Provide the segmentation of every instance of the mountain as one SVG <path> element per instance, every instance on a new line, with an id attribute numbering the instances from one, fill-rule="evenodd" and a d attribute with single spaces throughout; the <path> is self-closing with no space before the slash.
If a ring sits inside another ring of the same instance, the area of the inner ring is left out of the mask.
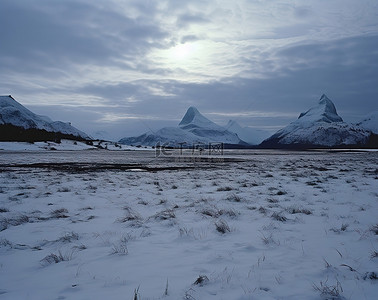
<path id="1" fill-rule="evenodd" d="M 332 101 L 324 94 L 323 94 L 320 99 L 317 106 L 312 107 L 307 112 L 301 113 L 298 119 L 302 123 L 306 123 L 310 124 L 318 122 L 324 122 L 328 123 L 337 122 L 343 122 L 343 120 L 337 113 L 336 108 Z"/>
<path id="2" fill-rule="evenodd" d="M 165 127 L 155 132 L 148 133 L 135 137 L 122 138 L 119 142 L 123 144 L 133 145 L 154 146 L 159 142 L 160 144 L 167 143 L 171 146 L 178 146 L 182 143 L 186 143 L 188 147 L 194 143 L 202 142 L 201 143 L 219 142 L 232 145 L 242 145 L 246 146 L 247 144 L 238 137 L 237 134 L 229 132 L 223 127 L 216 124 L 205 117 L 194 107 L 190 107 L 177 127 Z"/>
<path id="3" fill-rule="evenodd" d="M 171 146 L 177 146 L 181 143 L 185 142 L 190 145 L 194 143 L 207 143 L 208 141 L 206 138 L 200 137 L 193 134 L 180 128 L 176 127 L 165 127 L 155 132 L 149 133 L 145 133 L 137 137 L 122 138 L 119 143 L 127 145 L 133 145 L 154 146 L 159 143 L 162 145 L 164 144 L 168 144 Z"/>
<path id="4" fill-rule="evenodd" d="M 240 144 L 241 142 L 240 138 L 234 133 L 229 132 L 223 127 L 216 124 L 205 117 L 194 107 L 190 107 L 187 111 L 179 125 L 180 128 L 194 134 L 194 135 L 208 139 L 210 141 L 218 142 L 222 142 L 228 144 Z"/>
<path id="5" fill-rule="evenodd" d="M 70 123 L 66 123 L 59 121 L 53 121 L 49 118 L 45 116 L 40 116 L 32 112 L 19 103 L 10 95 L 8 96 L 0 96 L 0 140 L 25 141 L 25 140 L 30 141 L 55 139 L 59 138 L 76 139 L 91 139 L 88 135 L 72 126 Z"/>
<path id="6" fill-rule="evenodd" d="M 179 128 L 180 127 L 184 129 L 203 128 L 211 128 L 217 130 L 221 129 L 221 126 L 218 125 L 211 121 L 205 117 L 199 112 L 197 108 L 193 107 L 189 107 L 186 113 L 183 118 L 179 124 Z"/>
<path id="7" fill-rule="evenodd" d="M 260 147 L 277 148 L 295 148 L 324 147 L 365 146 L 371 141 L 372 135 L 370 131 L 363 128 L 361 126 L 345 123 L 337 113 L 336 109 L 333 103 L 327 96 L 323 94 L 320 99 L 317 105 L 305 112 L 300 114 L 299 118 L 261 143 Z"/>
<path id="8" fill-rule="evenodd" d="M 360 122 L 355 125 L 357 125 L 367 130 L 369 130 L 375 134 L 378 134 L 378 111 L 376 111 L 370 114 L 361 121 Z"/>
<path id="9" fill-rule="evenodd" d="M 246 142 L 251 145 L 256 145 L 260 144 L 263 140 L 269 136 L 269 133 L 263 130 L 255 129 L 248 127 L 241 127 L 237 122 L 233 120 L 229 120 L 228 124 L 225 127 L 228 131 L 237 134 L 240 139 Z"/>

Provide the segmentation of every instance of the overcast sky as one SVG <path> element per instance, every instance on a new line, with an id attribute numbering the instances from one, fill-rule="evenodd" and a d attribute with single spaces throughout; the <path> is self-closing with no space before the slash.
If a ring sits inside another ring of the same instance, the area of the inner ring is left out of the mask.
<path id="1" fill-rule="evenodd" d="M 296 119 L 300 113 L 315 105 L 323 92 L 334 102 L 340 115 L 347 121 L 356 121 L 372 111 L 378 110 L 378 0 L 283 0 L 279 1 L 247 0 L 198 0 L 192 1 L 170 0 L 124 0 L 0 0 L 0 95 L 11 94 L 21 103 L 36 113 L 50 116 L 54 120 L 71 121 L 74 126 L 91 134 L 102 129 L 116 138 L 138 134 L 164 126 L 178 124 L 189 106 L 195 106 L 206 116 L 221 125 L 225 125 L 229 119 L 234 119 L 242 125 L 275 131 Z"/>

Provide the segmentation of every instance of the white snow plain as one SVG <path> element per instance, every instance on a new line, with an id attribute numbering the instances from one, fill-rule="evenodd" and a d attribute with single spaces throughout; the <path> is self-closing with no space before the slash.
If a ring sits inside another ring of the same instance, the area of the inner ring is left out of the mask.
<path id="1" fill-rule="evenodd" d="M 238 159 L 221 162 L 198 162 L 156 159 L 152 151 L 85 151 L 0 152 L 0 299 L 292 299 L 376 299 L 378 292 L 377 278 L 378 268 L 378 152 L 331 152 L 228 151 L 226 156 Z M 124 169 L 110 170 L 105 164 L 128 164 Z M 77 168 L 74 163 L 88 162 L 85 168 Z M 50 162 L 50 166 L 24 165 Z"/>
<path id="2" fill-rule="evenodd" d="M 92 149 L 98 149 L 99 146 L 104 149 L 113 150 L 111 151 L 122 150 L 146 150 L 147 148 L 151 151 L 151 147 L 137 147 L 125 145 L 108 141 L 92 141 L 92 144 L 87 144 L 86 142 L 71 140 L 62 139 L 60 143 L 48 141 L 40 142 L 0 142 L 0 150 L 9 151 L 49 151 L 53 150 L 68 151 L 87 150 Z"/>

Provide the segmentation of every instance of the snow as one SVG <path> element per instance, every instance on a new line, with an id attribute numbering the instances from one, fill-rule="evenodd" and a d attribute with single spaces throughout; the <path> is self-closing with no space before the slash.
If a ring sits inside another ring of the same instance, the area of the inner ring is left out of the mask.
<path id="1" fill-rule="evenodd" d="M 209 162 L 181 164 L 165 158 L 155 159 L 152 151 L 83 151 L 56 151 L 23 153 L 3 152 L 0 158 L 0 299 L 133 299 L 135 289 L 142 299 L 331 299 L 330 289 L 340 294 L 336 299 L 375 299 L 377 292 L 376 276 L 378 264 L 377 213 L 377 196 L 376 189 L 378 156 L 376 152 L 352 153 L 270 151 L 225 151 L 225 161 L 218 163 Z M 131 164 L 130 169 L 121 171 L 92 169 L 88 172 L 78 169 L 59 169 L 59 164 L 82 162 Z M 44 168 L 17 166 L 17 164 L 42 162 L 51 162 L 51 167 Z M 146 172 L 142 165 L 163 168 L 154 172 Z M 194 284 L 200 275 L 208 277 L 202 284 Z M 222 234 L 216 228 L 223 225 L 226 233 Z M 57 255 L 57 263 L 49 259 L 55 258 L 51 254 Z"/>
<path id="2" fill-rule="evenodd" d="M 47 142 L 36 142 L 32 143 L 24 142 L 0 142 L 0 150 L 11 151 L 33 151 L 54 150 L 75 150 L 94 149 L 95 147 L 86 144 L 82 142 L 77 141 L 77 142 L 70 140 L 62 140 L 61 143 Z"/>
<path id="3" fill-rule="evenodd" d="M 62 139 L 61 143 L 49 142 L 36 142 L 32 143 L 24 142 L 0 142 L 0 154 L 2 150 L 7 151 L 49 151 L 53 150 L 66 151 L 73 151 L 82 150 L 97 149 L 99 148 L 113 151 L 132 150 L 153 150 L 150 148 L 141 148 L 118 144 L 113 142 L 105 141 L 92 141 L 93 145 L 90 145 L 84 142 L 70 140 L 66 140 Z"/>
<path id="4" fill-rule="evenodd" d="M 10 96 L 0 96 L 0 124 L 9 124 L 27 129 L 34 128 L 38 129 L 42 129 L 51 132 L 60 132 L 65 134 L 69 134 L 80 137 L 85 138 L 85 139 L 90 137 L 83 132 L 70 125 L 70 123 L 66 123 L 59 121 L 53 121 L 49 118 L 45 116 L 40 116 L 35 114 L 23 106 Z"/>
<path id="5" fill-rule="evenodd" d="M 137 144 L 145 145 L 154 146 L 159 143 L 162 145 L 165 143 L 176 146 L 184 142 L 191 145 L 194 143 L 202 142 L 204 143 L 208 142 L 208 139 L 197 136 L 192 133 L 182 129 L 178 127 L 165 127 L 153 133 L 147 134 L 147 133 L 135 138 L 125 138 L 120 140 L 120 144 L 124 144 L 139 145 Z"/>

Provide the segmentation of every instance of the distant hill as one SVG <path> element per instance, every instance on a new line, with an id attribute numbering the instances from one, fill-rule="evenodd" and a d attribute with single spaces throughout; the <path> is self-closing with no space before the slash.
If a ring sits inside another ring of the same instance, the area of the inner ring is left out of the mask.
<path id="1" fill-rule="evenodd" d="M 266 131 L 258 129 L 254 129 L 249 127 L 244 127 L 240 126 L 237 122 L 233 120 L 229 120 L 228 124 L 224 127 L 230 132 L 232 132 L 237 134 L 240 139 L 251 145 L 256 145 L 260 144 L 263 140 L 269 136 L 269 133 Z"/>
<path id="2" fill-rule="evenodd" d="M 374 134 L 378 134 L 378 111 L 376 111 L 371 113 L 362 120 L 361 121 L 357 123 L 357 125 L 367 130 L 369 130 L 373 132 Z"/>
<path id="3" fill-rule="evenodd" d="M 45 116 L 40 116 L 32 112 L 26 108 L 9 95 L 10 96 L 0 96 L 0 141 L 43 141 L 47 140 L 52 141 L 62 139 L 84 140 L 91 139 L 88 135 L 74 127 L 70 123 L 66 123 L 59 121 L 53 121 L 49 118 Z"/>

